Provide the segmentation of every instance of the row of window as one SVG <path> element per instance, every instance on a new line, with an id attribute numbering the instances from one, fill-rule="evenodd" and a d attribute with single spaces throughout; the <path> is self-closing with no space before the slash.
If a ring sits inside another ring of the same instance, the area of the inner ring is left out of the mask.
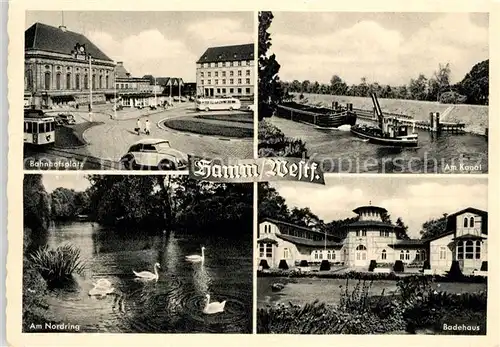
<path id="1" fill-rule="evenodd" d="M 466 243 L 460 242 L 457 246 L 457 258 L 458 260 L 467 259 L 480 259 L 481 257 L 481 241 L 477 241 L 474 243 L 475 242 L 470 240 L 465 242 Z"/>
<path id="2" fill-rule="evenodd" d="M 216 91 L 217 94 L 221 94 L 226 95 L 227 88 L 217 88 Z M 237 88 L 236 90 L 236 94 L 241 95 L 242 93 L 242 88 Z M 228 88 L 229 92 L 230 95 L 234 94 L 235 89 L 233 88 Z M 251 89 L 249 88 L 245 88 L 245 92 L 247 95 L 251 94 Z M 209 95 L 208 90 L 207 88 L 206 91 L 205 95 Z"/>
<path id="3" fill-rule="evenodd" d="M 206 74 L 207 77 L 212 77 L 212 72 L 210 71 L 209 70 Z M 221 77 L 226 77 L 226 71 L 221 71 Z M 238 72 L 237 76 L 240 77 L 242 76 L 242 70 L 238 70 L 237 72 Z M 251 74 L 251 70 L 246 70 L 246 76 L 250 76 Z M 214 73 L 214 77 L 219 77 L 219 71 L 215 71 Z M 200 77 L 203 78 L 205 77 L 205 74 L 202 70 L 200 73 Z M 229 76 L 232 77 L 234 76 L 234 71 L 229 71 Z"/>
<path id="4" fill-rule="evenodd" d="M 245 83 L 247 84 L 251 84 L 251 82 L 250 78 L 246 78 Z M 234 81 L 234 79 L 229 79 L 229 84 L 231 85 L 235 84 Z M 221 82 L 222 85 L 226 85 L 226 79 L 222 79 Z M 240 78 L 238 79 L 237 80 L 237 84 L 242 84 L 242 79 Z M 208 79 L 207 81 L 207 85 L 211 85 L 212 80 Z M 219 80 L 217 79 L 214 80 L 216 86 L 217 85 L 219 84 Z M 201 85 L 204 85 L 206 81 L 202 80 L 201 80 Z"/>
<path id="5" fill-rule="evenodd" d="M 44 75 L 44 80 L 43 89 L 48 90 L 54 89 L 57 90 L 62 90 L 62 73 L 56 73 L 55 88 L 52 88 L 52 77 L 50 72 L 46 72 Z M 74 89 L 78 90 L 81 89 L 81 78 L 80 74 L 76 73 L 73 81 L 72 74 L 67 72 L 65 80 L 65 89 L 68 90 Z M 109 89 L 110 83 L 109 76 L 104 76 L 100 75 L 96 80 L 96 75 L 92 75 L 92 88 L 95 89 Z M 26 71 L 26 80 L 25 84 L 28 90 L 32 90 L 34 81 L 31 69 Z M 83 77 L 83 89 L 89 89 L 89 78 L 86 73 Z"/>
<path id="6" fill-rule="evenodd" d="M 249 60 L 245 61 L 238 61 L 222 62 L 214 63 L 216 62 L 208 63 L 202 63 L 202 67 L 204 68 L 213 67 L 224 67 L 243 66 L 251 66 L 251 61 Z"/>
<path id="7" fill-rule="evenodd" d="M 100 69 L 99 71 L 102 75 L 102 73 L 109 74 L 110 70 L 106 70 Z M 56 69 L 58 71 L 62 70 L 61 69 L 61 66 L 57 66 Z M 50 69 L 50 65 L 45 65 L 45 69 Z M 71 71 L 72 67 L 67 67 L 67 71 Z M 80 68 L 76 67 L 76 72 L 79 72 L 80 70 Z M 93 67 L 92 72 L 96 72 L 98 70 L 94 68 Z M 89 70 L 86 68 L 82 69 L 86 72 Z"/>
<path id="8" fill-rule="evenodd" d="M 24 121 L 24 133 L 32 134 L 33 133 L 42 133 L 55 131 L 55 122 L 50 122 L 42 123 L 38 122 Z"/>
<path id="9" fill-rule="evenodd" d="M 358 237 L 363 236 L 363 237 L 367 236 L 367 230 L 356 230 L 356 237 Z M 384 230 L 386 231 L 379 231 L 379 236 L 382 237 L 390 237 L 390 231 Z"/>
<path id="10" fill-rule="evenodd" d="M 464 219 L 464 227 L 466 228 L 470 227 L 474 227 L 474 222 L 475 224 L 474 217 L 470 217 L 470 221 L 466 216 Z"/>

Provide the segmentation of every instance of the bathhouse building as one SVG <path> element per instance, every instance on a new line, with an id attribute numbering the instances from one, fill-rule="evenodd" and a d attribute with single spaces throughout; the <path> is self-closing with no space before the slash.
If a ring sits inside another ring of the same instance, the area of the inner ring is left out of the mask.
<path id="1" fill-rule="evenodd" d="M 90 90 L 92 87 L 92 100 L 93 104 L 103 103 L 113 97 L 115 63 L 99 48 L 84 35 L 69 30 L 64 26 L 55 27 L 37 22 L 25 31 L 24 94 L 25 106 L 34 106 L 44 108 L 62 106 L 70 104 L 86 105 L 90 104 Z"/>
<path id="2" fill-rule="evenodd" d="M 248 44 L 214 47 L 208 48 L 196 62 L 196 74 L 197 96 L 213 97 L 228 96 L 243 98 L 241 97 L 253 97 L 255 80 L 254 68 L 255 64 L 254 57 L 254 44 Z"/>
<path id="3" fill-rule="evenodd" d="M 302 261 L 307 261 L 310 265 L 318 264 L 323 260 L 348 268 L 366 270 L 371 260 L 389 266 L 400 260 L 407 266 L 421 269 L 425 260 L 429 260 L 431 270 L 439 274 L 449 270 L 453 260 L 458 260 L 463 272 L 468 273 L 481 268 L 481 263 L 487 260 L 487 212 L 473 208 L 468 208 L 447 216 L 446 228 L 439 236 L 429 239 L 412 239 L 406 240 L 398 238 L 398 227 L 386 221 L 387 210 L 381 207 L 369 205 L 359 207 L 354 210 L 358 217 L 356 221 L 347 225 L 332 235 L 315 230 L 268 218 L 260 220 L 257 247 L 257 260 L 260 265 L 265 263 L 272 268 L 278 267 L 281 260 L 285 260 L 290 268 L 296 266 Z"/>

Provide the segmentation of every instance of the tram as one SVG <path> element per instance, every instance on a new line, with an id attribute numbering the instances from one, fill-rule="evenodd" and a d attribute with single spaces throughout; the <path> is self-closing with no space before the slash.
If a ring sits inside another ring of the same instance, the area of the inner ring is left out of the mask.
<path id="1" fill-rule="evenodd" d="M 55 117 L 46 115 L 41 109 L 24 109 L 24 143 L 39 146 L 44 146 L 53 144 L 55 141 L 55 128 L 56 126 Z"/>

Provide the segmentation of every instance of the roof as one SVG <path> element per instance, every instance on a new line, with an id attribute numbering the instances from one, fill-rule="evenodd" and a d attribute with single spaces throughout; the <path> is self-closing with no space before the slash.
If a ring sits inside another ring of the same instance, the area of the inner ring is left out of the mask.
<path id="1" fill-rule="evenodd" d="M 111 62 L 114 60 L 111 59 L 92 42 L 82 34 L 66 30 L 65 31 L 59 28 L 37 22 L 25 31 L 25 52 L 31 50 L 38 50 L 69 55 L 70 55 L 75 48 L 76 44 L 84 45 L 87 53 L 97 59 Z"/>
<path id="2" fill-rule="evenodd" d="M 174 86 L 178 86 L 180 82 L 181 86 L 182 85 L 184 84 L 183 79 L 178 77 L 157 77 L 156 79 L 156 83 L 157 85 L 166 87 L 171 85 Z M 154 83 L 154 78 L 153 80 L 153 85 Z"/>
<path id="3" fill-rule="evenodd" d="M 296 237 L 284 234 L 276 234 L 276 236 L 284 240 L 292 243 L 295 244 L 306 246 L 315 247 L 323 247 L 325 246 L 325 242 L 324 240 L 316 241 L 313 240 Z M 329 247 L 336 247 L 341 248 L 343 245 L 343 243 L 336 242 L 327 240 L 326 242 L 326 246 Z"/>
<path id="4" fill-rule="evenodd" d="M 261 223 L 265 221 L 268 221 L 272 223 L 279 224 L 283 225 L 310 232 L 319 234 L 324 235 L 324 232 L 317 231 L 309 228 L 300 226 L 290 223 L 269 218 L 266 217 L 261 220 Z"/>
<path id="5" fill-rule="evenodd" d="M 275 244 L 279 243 L 274 239 L 268 238 L 265 238 L 257 240 L 257 243 L 270 243 Z"/>
<path id="6" fill-rule="evenodd" d="M 357 214 L 363 210 L 367 209 L 378 210 L 382 213 L 386 213 L 387 211 L 386 209 L 381 207 L 370 205 L 364 205 L 366 206 L 362 206 L 358 207 L 352 211 L 355 212 Z"/>
<path id="7" fill-rule="evenodd" d="M 144 138 L 146 139 L 142 139 L 135 142 L 134 144 L 157 144 L 163 142 L 170 142 L 167 140 L 162 139 L 148 138 Z"/>
<path id="8" fill-rule="evenodd" d="M 254 45 L 252 42 L 251 44 L 233 45 L 228 46 L 212 47 L 208 48 L 196 63 L 222 62 L 231 61 L 254 60 Z"/>
<path id="9" fill-rule="evenodd" d="M 456 216 L 466 212 L 472 212 L 483 216 L 488 214 L 488 212 L 486 211 L 471 207 L 467 207 L 469 208 L 466 208 L 454 213 L 447 216 L 448 218 Z"/>
<path id="10" fill-rule="evenodd" d="M 344 227 L 364 227 L 373 226 L 382 227 L 395 228 L 397 227 L 391 224 L 379 221 L 373 221 L 368 220 L 364 221 L 357 221 L 349 224 Z"/>
<path id="11" fill-rule="evenodd" d="M 471 234 L 465 234 L 454 238 L 453 240 L 482 240 L 487 238 L 482 236 Z"/>
<path id="12" fill-rule="evenodd" d="M 454 229 L 453 231 L 449 231 L 429 238 L 424 239 L 423 241 L 428 242 L 430 242 L 441 238 L 444 237 L 451 235 L 455 233 Z"/>
<path id="13" fill-rule="evenodd" d="M 116 79 L 117 78 L 128 78 L 130 77 L 130 73 L 127 71 L 123 65 L 123 64 L 118 63 L 115 68 Z"/>
<path id="14" fill-rule="evenodd" d="M 424 246 L 426 242 L 425 240 L 419 239 L 409 239 L 405 240 L 400 240 L 397 242 L 393 244 L 392 244 L 387 245 L 393 248 L 408 247 L 413 247 Z"/>

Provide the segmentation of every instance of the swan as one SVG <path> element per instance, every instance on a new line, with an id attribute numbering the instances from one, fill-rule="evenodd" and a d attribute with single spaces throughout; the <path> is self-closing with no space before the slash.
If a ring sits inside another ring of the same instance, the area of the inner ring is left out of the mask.
<path id="1" fill-rule="evenodd" d="M 112 284 L 109 280 L 102 278 L 98 280 L 97 283 L 93 283 L 94 287 L 105 288 L 109 288 L 113 285 Z"/>
<path id="2" fill-rule="evenodd" d="M 201 247 L 201 256 L 199 255 L 192 255 L 186 256 L 186 260 L 194 262 L 204 261 L 205 256 L 204 253 L 205 247 Z"/>
<path id="3" fill-rule="evenodd" d="M 94 287 L 94 288 L 89 291 L 89 295 L 92 296 L 104 296 L 106 295 L 114 292 L 115 288 L 113 288 L 111 283 L 109 280 L 105 279 L 99 279 L 96 283 L 92 283 Z"/>
<path id="4" fill-rule="evenodd" d="M 203 310 L 203 313 L 208 314 L 213 314 L 221 312 L 223 312 L 225 307 L 226 301 L 220 302 L 214 302 L 210 303 L 210 296 L 208 293 L 206 296 L 206 304 Z"/>
<path id="5" fill-rule="evenodd" d="M 157 270 L 157 268 L 160 268 L 160 264 L 159 263 L 155 263 L 154 268 L 154 273 L 147 271 L 137 272 L 133 271 L 134 274 L 138 277 L 148 280 L 155 280 L 157 281 L 159 276 Z"/>

